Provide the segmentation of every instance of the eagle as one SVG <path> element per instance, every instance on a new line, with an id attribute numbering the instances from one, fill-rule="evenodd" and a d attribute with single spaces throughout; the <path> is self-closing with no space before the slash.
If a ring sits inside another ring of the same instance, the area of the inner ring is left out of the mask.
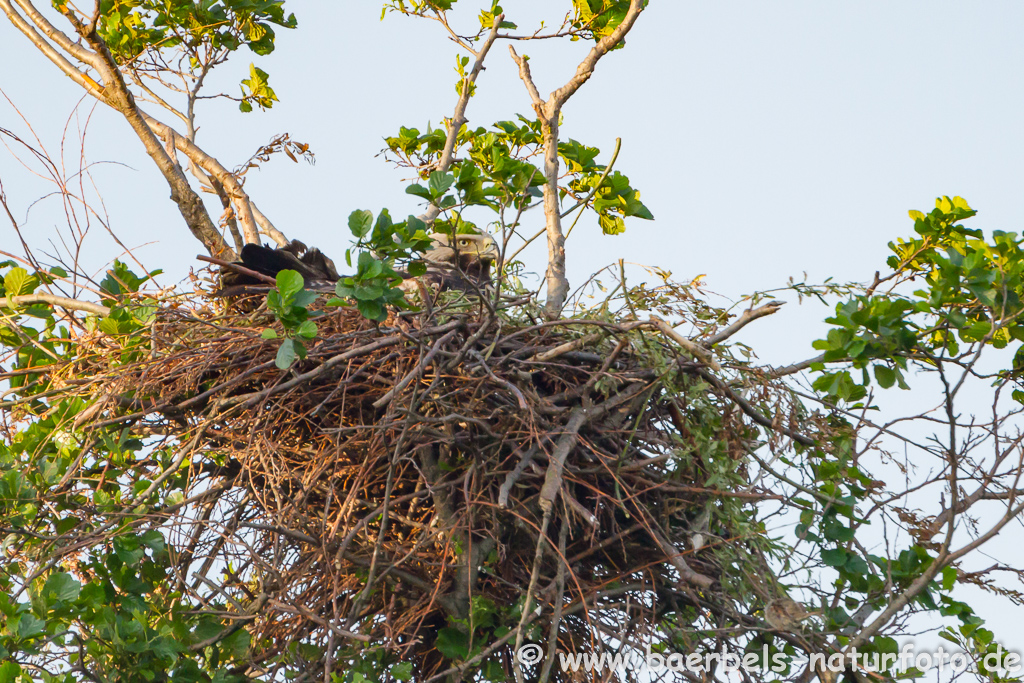
<path id="1" fill-rule="evenodd" d="M 429 235 L 432 241 L 431 248 L 422 255 L 427 264 L 427 273 L 423 276 L 424 284 L 431 285 L 436 291 L 456 290 L 472 293 L 493 286 L 491 269 L 494 262 L 500 260 L 500 249 L 495 240 L 488 234 L 458 234 L 453 237 L 440 233 L 433 233 Z"/>
<path id="2" fill-rule="evenodd" d="M 492 286 L 492 264 L 500 258 L 500 250 L 495 240 L 488 234 L 458 234 L 453 237 L 442 233 L 433 233 L 428 236 L 431 240 L 431 247 L 422 254 L 428 271 L 423 276 L 415 277 L 399 271 L 405 281 L 399 286 L 406 291 L 416 291 L 421 284 L 436 292 L 451 290 L 470 292 L 477 292 Z M 216 292 L 216 296 L 231 297 L 265 292 L 268 287 L 266 281 L 243 270 L 274 278 L 281 270 L 293 270 L 302 275 L 307 288 L 316 291 L 332 291 L 340 277 L 333 261 L 316 248 L 309 248 L 298 239 L 278 248 L 249 243 L 242 248 L 239 261 L 231 264 L 242 269 L 222 269 L 221 289 Z"/>

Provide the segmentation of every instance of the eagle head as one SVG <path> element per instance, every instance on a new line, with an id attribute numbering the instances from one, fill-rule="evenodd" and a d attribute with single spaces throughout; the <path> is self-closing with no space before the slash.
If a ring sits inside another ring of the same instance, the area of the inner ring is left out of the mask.
<path id="1" fill-rule="evenodd" d="M 453 237 L 442 233 L 433 233 L 429 235 L 433 243 L 431 248 L 423 254 L 424 259 L 435 264 L 445 264 L 453 267 L 457 265 L 464 274 L 475 281 L 478 285 L 489 284 L 491 279 L 491 264 L 500 259 L 500 250 L 495 240 L 488 234 L 458 234 Z"/>

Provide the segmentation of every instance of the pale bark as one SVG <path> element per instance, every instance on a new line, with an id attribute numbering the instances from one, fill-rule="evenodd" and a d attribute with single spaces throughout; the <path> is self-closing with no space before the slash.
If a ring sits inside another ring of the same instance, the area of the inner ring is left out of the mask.
<path id="1" fill-rule="evenodd" d="M 250 200 L 237 177 L 221 164 L 218 160 L 211 156 L 186 137 L 178 134 L 169 126 L 143 113 L 146 122 L 159 137 L 173 136 L 174 145 L 176 149 L 184 154 L 189 160 L 222 184 L 232 202 L 244 238 L 246 243 L 260 243 L 258 231 Z"/>
<path id="2" fill-rule="evenodd" d="M 0 308 L 7 307 L 14 307 L 28 305 L 35 303 L 46 303 L 66 309 L 86 312 L 105 317 L 110 313 L 110 308 L 95 303 L 44 293 L 31 294 L 0 298 Z"/>
<path id="3" fill-rule="evenodd" d="M 562 105 L 592 76 L 597 63 L 606 53 L 619 44 L 632 27 L 644 7 L 645 0 L 631 0 L 630 7 L 621 23 L 608 35 L 600 39 L 578 66 L 575 74 L 566 84 L 551 92 L 547 100 L 542 99 L 530 73 L 528 58 L 519 56 L 510 44 L 509 49 L 513 59 L 519 67 L 519 73 L 530 96 L 534 110 L 540 120 L 545 151 L 544 158 L 545 185 L 543 189 L 544 197 L 545 223 L 548 247 L 548 267 L 546 273 L 546 315 L 552 319 L 559 317 L 569 292 L 569 284 L 566 276 L 565 263 L 564 235 L 562 229 L 558 193 L 559 162 L 558 155 L 558 128 Z"/>
<path id="4" fill-rule="evenodd" d="M 260 229 L 261 233 L 270 237 L 280 247 L 287 246 L 290 242 L 286 236 L 278 230 L 264 214 L 260 210 L 254 203 L 251 205 L 254 217 Z"/>

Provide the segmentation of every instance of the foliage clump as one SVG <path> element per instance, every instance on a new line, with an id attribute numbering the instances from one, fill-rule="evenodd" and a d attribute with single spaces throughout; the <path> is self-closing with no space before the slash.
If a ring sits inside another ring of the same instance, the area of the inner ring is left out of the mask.
<path id="1" fill-rule="evenodd" d="M 754 586 L 763 605 L 780 589 L 767 579 L 772 548 L 750 505 L 775 496 L 748 479 L 749 453 L 767 444 L 764 421 L 827 428 L 770 383 L 720 370 L 729 351 L 681 347 L 664 335 L 660 318 L 623 320 L 596 309 L 593 317 L 539 323 L 529 303 L 507 300 L 493 313 L 461 295 L 427 313 L 402 313 L 377 326 L 351 307 L 316 312 L 317 331 L 304 356 L 282 372 L 276 361 L 279 342 L 264 329 L 284 330 L 271 312 L 209 303 L 200 296 L 180 298 L 173 307 L 147 308 L 141 295 L 128 293 L 119 299 L 124 311 L 145 312 L 135 329 L 119 335 L 82 330 L 69 361 L 51 365 L 28 386 L 44 383 L 65 402 L 67 439 L 80 443 L 119 441 L 118 455 L 104 462 L 83 448 L 44 495 L 55 501 L 76 501 L 63 516 L 52 558 L 75 586 L 95 583 L 97 548 L 138 541 L 178 549 L 160 558 L 161 577 L 174 580 L 145 597 L 177 604 L 223 604 L 223 629 L 250 634 L 249 666 L 296 664 L 321 667 L 328 652 L 344 666 L 406 667 L 422 681 L 450 668 L 481 670 L 494 681 L 511 675 L 516 642 L 555 639 L 563 649 L 584 649 L 611 624 L 629 623 L 634 638 L 662 627 L 669 613 L 676 624 L 708 623 L 709 615 L 757 625 L 761 618 L 738 609 L 734 593 Z M 695 315 L 721 320 L 678 287 L 632 293 L 697 323 Z M 23 421 L 44 405 L 31 388 L 19 408 Z M 128 529 L 115 523 L 127 509 L 136 513 Z M 781 449 L 790 440 L 771 434 L 769 447 Z M 353 644 L 339 651 L 333 646 L 343 633 Z M 172 477 L 172 491 L 152 483 Z"/>

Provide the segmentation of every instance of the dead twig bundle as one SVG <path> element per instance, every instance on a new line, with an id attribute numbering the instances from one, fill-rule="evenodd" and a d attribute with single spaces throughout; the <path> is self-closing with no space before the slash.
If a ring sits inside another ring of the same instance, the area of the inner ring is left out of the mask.
<path id="1" fill-rule="evenodd" d="M 367 657 L 413 662 L 416 680 L 434 680 L 485 665 L 515 672 L 514 649 L 526 640 L 544 640 L 567 651 L 599 648 L 611 636 L 631 643 L 668 611 L 677 611 L 680 624 L 759 623 L 731 598 L 743 579 L 736 569 L 765 576 L 770 542 L 744 523 L 746 509 L 773 494 L 750 483 L 745 464 L 752 449 L 810 437 L 786 432 L 798 407 L 782 389 L 731 362 L 727 353 L 684 340 L 663 320 L 570 319 L 537 323 L 522 304 L 480 314 L 439 307 L 419 318 L 394 317 L 380 328 L 346 307 L 323 315 L 306 357 L 282 372 L 274 363 L 277 342 L 260 334 L 277 323 L 262 310 L 216 312 L 199 295 L 158 311 L 146 335 L 98 335 L 83 340 L 75 364 L 59 370 L 69 392 L 102 383 L 104 401 L 85 413 L 92 434 L 125 432 L 145 438 L 155 476 L 191 476 L 193 496 L 152 516 L 162 524 L 174 517 L 177 587 L 200 604 L 214 596 L 227 601 L 255 644 L 254 668 L 288 648 L 314 672 Z"/>

